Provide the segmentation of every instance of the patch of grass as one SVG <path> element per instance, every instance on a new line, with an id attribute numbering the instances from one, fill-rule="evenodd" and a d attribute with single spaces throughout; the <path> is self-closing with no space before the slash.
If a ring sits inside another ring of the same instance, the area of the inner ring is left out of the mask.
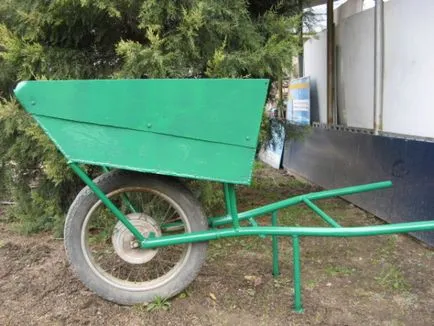
<path id="1" fill-rule="evenodd" d="M 147 305 L 146 311 L 150 312 L 155 311 L 162 310 L 166 311 L 170 309 L 171 305 L 171 302 L 166 299 L 168 298 L 162 298 L 164 297 L 157 296 L 152 302 Z"/>
<path id="2" fill-rule="evenodd" d="M 232 250 L 228 250 L 233 246 L 227 241 L 233 239 L 221 239 L 219 240 L 211 241 L 209 242 L 209 246 L 207 252 L 207 260 L 212 261 L 217 260 L 226 256 L 232 252 Z"/>
<path id="3" fill-rule="evenodd" d="M 279 276 L 281 277 L 275 278 L 273 280 L 273 284 L 275 288 L 287 287 L 288 286 L 292 285 L 292 279 L 290 279 L 285 277 Z"/>
<path id="4" fill-rule="evenodd" d="M 307 284 L 305 285 L 308 290 L 312 290 L 317 286 L 318 282 L 319 281 L 313 280 L 309 280 L 305 283 Z"/>
<path id="5" fill-rule="evenodd" d="M 373 260 L 374 263 L 378 263 L 381 261 L 387 260 L 395 254 L 396 246 L 397 248 L 397 243 L 398 235 L 394 234 L 395 235 L 391 235 L 387 236 L 387 238 L 386 243 L 377 250 Z"/>
<path id="6" fill-rule="evenodd" d="M 386 242 L 386 245 L 380 250 L 382 254 L 387 255 L 393 254 L 396 248 L 397 244 L 398 235 L 395 234 L 393 235 L 388 236 L 388 238 Z"/>
<path id="7" fill-rule="evenodd" d="M 243 249 L 249 251 L 260 251 L 271 250 L 271 244 L 265 242 L 265 239 L 258 237 L 250 237 L 246 238 L 241 238 L 243 239 L 236 241 L 236 245 L 241 247 Z"/>
<path id="8" fill-rule="evenodd" d="M 321 208 L 321 209 L 326 210 L 344 209 L 348 208 L 349 204 L 345 201 L 339 198 L 332 198 L 330 199 L 315 201 L 315 204 Z"/>
<path id="9" fill-rule="evenodd" d="M 384 268 L 379 276 L 375 278 L 378 283 L 385 288 L 389 290 L 393 290 L 402 292 L 407 291 L 411 288 L 401 272 L 397 267 L 392 265 L 386 268 Z"/>
<path id="10" fill-rule="evenodd" d="M 303 189 L 308 185 L 301 181 L 294 178 L 288 178 L 288 176 L 284 175 L 281 170 L 272 169 L 260 161 L 255 161 L 251 186 L 254 189 L 262 190 L 266 190 L 280 188 L 299 188 Z"/>
<path id="11" fill-rule="evenodd" d="M 263 162 L 259 160 L 255 160 L 254 162 L 254 166 L 253 167 L 254 171 L 261 169 L 263 169 L 267 168 L 267 165 Z"/>
<path id="12" fill-rule="evenodd" d="M 271 243 L 270 241 L 271 237 L 266 237 L 265 239 L 255 236 L 250 237 L 234 238 L 229 238 L 212 241 L 209 244 L 207 255 L 207 259 L 210 261 L 214 261 L 222 258 L 231 256 L 235 253 L 238 253 L 242 251 L 249 252 L 262 253 L 271 251 Z"/>
<path id="13" fill-rule="evenodd" d="M 147 304 L 137 304 L 133 306 L 133 310 L 134 309 L 139 312 L 151 312 L 161 310 L 165 311 L 169 310 L 171 306 L 171 302 L 166 298 L 165 298 L 158 296 L 156 297 L 155 297 L 153 301 Z"/>
<path id="14" fill-rule="evenodd" d="M 326 274 L 330 276 L 349 276 L 353 274 L 355 270 L 354 268 L 350 268 L 343 266 L 328 266 L 325 270 Z"/>
<path id="15" fill-rule="evenodd" d="M 306 211 L 306 210 L 303 206 L 299 205 L 295 206 L 294 206 L 281 210 L 279 213 L 279 217 L 278 222 L 279 220 L 279 225 L 292 226 L 300 225 L 301 222 L 306 215 L 309 215 L 310 212 Z"/>

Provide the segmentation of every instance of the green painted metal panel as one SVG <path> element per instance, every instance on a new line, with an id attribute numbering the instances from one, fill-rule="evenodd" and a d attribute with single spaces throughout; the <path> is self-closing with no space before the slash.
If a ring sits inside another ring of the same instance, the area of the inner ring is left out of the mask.
<path id="1" fill-rule="evenodd" d="M 19 84 L 16 90 L 17 97 L 31 114 L 48 116 L 71 120 L 178 136 L 249 147 L 255 147 L 257 138 L 260 115 L 265 102 L 268 80 L 255 79 L 149 79 L 147 80 L 81 80 L 24 82 Z"/>
<path id="2" fill-rule="evenodd" d="M 15 94 L 22 105 L 37 121 L 66 157 L 72 162 L 102 165 L 140 171 L 249 185 L 262 113 L 268 87 L 268 80 L 260 79 L 169 79 L 151 80 L 95 80 L 39 81 L 22 82 L 15 88 Z"/>
<path id="3" fill-rule="evenodd" d="M 67 159 L 73 162 L 101 165 L 131 170 L 161 174 L 172 175 L 234 183 L 250 184 L 251 170 L 254 159 L 254 152 L 248 148 L 153 133 L 128 129 L 124 129 L 107 126 L 85 124 L 73 121 L 38 116 L 36 120 L 56 143 Z"/>

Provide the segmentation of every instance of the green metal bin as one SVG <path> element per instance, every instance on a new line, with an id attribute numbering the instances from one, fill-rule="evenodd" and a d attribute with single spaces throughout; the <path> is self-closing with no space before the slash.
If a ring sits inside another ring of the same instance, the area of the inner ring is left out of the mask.
<path id="1" fill-rule="evenodd" d="M 137 171 L 241 184 L 250 183 L 261 118 L 268 88 L 269 81 L 265 79 L 146 79 L 142 80 L 83 80 L 53 81 L 27 81 L 19 83 L 14 92 L 23 106 L 37 121 L 60 150 L 70 162 L 92 164 Z"/>

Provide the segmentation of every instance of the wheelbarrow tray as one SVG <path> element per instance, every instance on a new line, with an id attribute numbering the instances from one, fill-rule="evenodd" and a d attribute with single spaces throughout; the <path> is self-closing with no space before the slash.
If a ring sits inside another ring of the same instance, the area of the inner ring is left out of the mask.
<path id="1" fill-rule="evenodd" d="M 19 83 L 14 92 L 22 105 L 35 119 L 70 162 L 92 164 L 138 171 L 242 184 L 250 183 L 260 124 L 269 81 L 265 79 L 147 79 L 143 80 L 98 80 L 28 81 Z"/>

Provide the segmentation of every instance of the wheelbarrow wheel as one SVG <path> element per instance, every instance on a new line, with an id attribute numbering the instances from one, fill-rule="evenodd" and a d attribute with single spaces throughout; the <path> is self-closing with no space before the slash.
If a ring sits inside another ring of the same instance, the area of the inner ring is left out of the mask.
<path id="1" fill-rule="evenodd" d="M 72 268 L 83 283 L 97 294 L 110 301 L 125 305 L 150 302 L 157 298 L 169 298 L 181 292 L 195 279 L 206 257 L 207 242 L 169 246 L 155 249 L 140 249 L 133 236 L 100 201 L 87 186 L 78 195 L 72 204 L 67 214 L 64 231 L 66 252 Z M 175 179 L 163 176 L 135 173 L 119 170 L 113 170 L 95 179 L 95 183 L 128 218 L 139 231 L 146 236 L 152 233 L 156 236 L 167 234 L 201 231 L 209 227 L 200 205 L 188 189 Z"/>

